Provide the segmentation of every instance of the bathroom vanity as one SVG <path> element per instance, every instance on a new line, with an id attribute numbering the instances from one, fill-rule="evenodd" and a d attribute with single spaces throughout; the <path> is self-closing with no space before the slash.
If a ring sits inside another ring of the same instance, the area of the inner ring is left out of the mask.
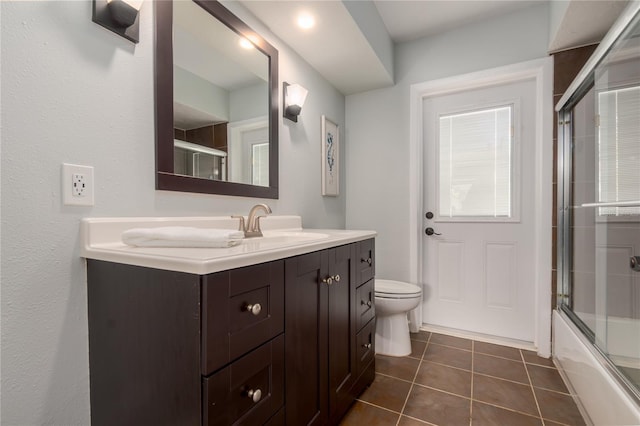
<path id="1" fill-rule="evenodd" d="M 246 239 L 238 246 L 227 248 L 146 248 L 125 246 L 120 240 L 121 231 L 136 227 L 187 226 L 234 229 L 238 223 L 229 218 L 85 219 L 82 224 L 82 257 L 87 257 L 91 418 L 93 425 L 168 425 L 289 424 L 337 424 L 357 396 L 374 380 L 375 314 L 373 283 L 375 231 L 303 230 L 299 216 L 273 216 L 263 220 L 264 237 Z"/>

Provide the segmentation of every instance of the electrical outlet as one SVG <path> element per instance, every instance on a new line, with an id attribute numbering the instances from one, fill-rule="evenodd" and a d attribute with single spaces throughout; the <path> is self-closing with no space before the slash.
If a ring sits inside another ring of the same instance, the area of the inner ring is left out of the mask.
<path id="1" fill-rule="evenodd" d="M 86 196 L 86 187 L 85 174 L 75 173 L 72 176 L 72 195 L 75 197 L 82 197 Z"/>
<path id="2" fill-rule="evenodd" d="M 63 163 L 62 168 L 62 185 L 63 205 L 94 206 L 93 167 Z"/>

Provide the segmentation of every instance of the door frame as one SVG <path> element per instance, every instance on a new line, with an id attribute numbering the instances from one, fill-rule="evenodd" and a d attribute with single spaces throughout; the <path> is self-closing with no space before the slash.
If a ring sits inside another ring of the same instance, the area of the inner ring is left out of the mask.
<path id="1" fill-rule="evenodd" d="M 535 151 L 535 187 L 534 196 L 535 212 L 534 225 L 535 229 L 534 256 L 533 262 L 535 290 L 535 338 L 534 343 L 540 356 L 547 357 L 551 356 L 551 303 L 552 227 L 553 189 L 552 185 L 553 165 L 553 57 L 539 59 L 410 85 L 410 123 L 409 208 L 409 265 L 411 282 L 423 284 L 422 260 L 423 256 L 423 130 L 423 100 L 426 98 L 481 88 L 499 84 L 534 79 L 536 84 Z"/>

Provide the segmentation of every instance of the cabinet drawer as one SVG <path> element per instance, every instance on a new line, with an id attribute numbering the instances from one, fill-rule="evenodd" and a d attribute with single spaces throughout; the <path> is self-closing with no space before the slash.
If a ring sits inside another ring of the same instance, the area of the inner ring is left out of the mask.
<path id="1" fill-rule="evenodd" d="M 374 277 L 375 273 L 375 240 L 372 239 L 357 242 L 357 256 L 356 260 L 357 270 L 357 285 L 360 285 L 368 281 Z"/>
<path id="2" fill-rule="evenodd" d="M 358 331 L 375 316 L 375 303 L 374 280 L 372 279 L 357 288 L 356 293 L 356 327 Z"/>
<path id="3" fill-rule="evenodd" d="M 375 318 L 365 325 L 361 331 L 357 334 L 356 339 L 357 349 L 356 347 L 357 359 L 357 375 L 360 376 L 366 369 L 366 368 L 374 358 L 375 350 Z"/>
<path id="4" fill-rule="evenodd" d="M 258 348 L 216 373 L 203 379 L 203 424 L 209 426 L 214 425 L 218 426 L 235 424 L 258 425 L 266 423 L 284 404 L 284 336 L 280 335 L 271 341 Z"/>
<path id="5" fill-rule="evenodd" d="M 208 375 L 284 331 L 284 261 L 276 261 L 208 275 L 202 278 L 202 375 Z"/>

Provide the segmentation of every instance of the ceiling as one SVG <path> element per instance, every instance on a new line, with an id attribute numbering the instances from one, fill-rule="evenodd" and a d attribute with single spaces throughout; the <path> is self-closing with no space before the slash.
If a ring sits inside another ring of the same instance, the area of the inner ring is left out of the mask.
<path id="1" fill-rule="evenodd" d="M 346 95 L 393 85 L 393 65 L 385 62 L 384 44 L 407 42 L 457 28 L 471 23 L 496 17 L 544 3 L 549 0 L 341 0 L 302 0 L 294 1 L 272 0 L 238 0 L 271 30 L 317 70 L 340 91 Z M 608 29 L 626 5 L 627 1 L 571 0 L 562 1 L 553 0 L 551 10 L 560 16 L 556 18 L 558 30 L 550 37 L 549 52 L 599 42 Z M 302 30 L 295 25 L 296 16 L 303 11 L 315 15 L 316 25 L 310 30 Z M 360 9 L 368 7 L 368 19 L 359 21 L 353 12 L 355 4 Z M 375 25 L 376 18 L 383 25 Z"/>
<path id="2" fill-rule="evenodd" d="M 492 0 L 480 1 L 476 0 L 460 1 L 433 0 L 423 1 L 391 0 L 375 0 L 374 3 L 386 27 L 388 33 L 394 42 L 405 42 L 446 31 L 474 22 L 509 13 L 538 4 L 543 3 L 547 0 Z"/>

